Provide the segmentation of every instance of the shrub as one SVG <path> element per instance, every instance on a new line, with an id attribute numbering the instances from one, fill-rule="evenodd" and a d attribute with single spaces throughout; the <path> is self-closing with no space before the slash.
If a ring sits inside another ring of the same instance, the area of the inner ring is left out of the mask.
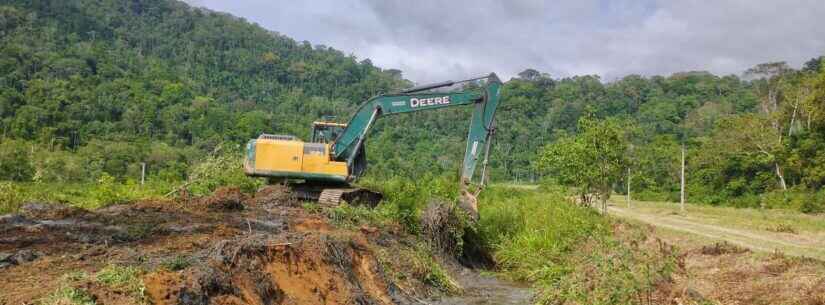
<path id="1" fill-rule="evenodd" d="M 242 168 L 243 158 L 238 146 L 234 146 L 229 150 L 224 150 L 219 146 L 214 153 L 190 169 L 188 190 L 194 195 L 199 196 L 210 194 L 219 187 L 238 187 L 243 191 L 248 193 L 253 192 L 263 185 L 263 180 L 259 179 L 251 178 L 245 175 Z"/>
<path id="2" fill-rule="evenodd" d="M 18 186 L 11 182 L 0 182 L 0 214 L 12 213 L 17 211 L 22 204 L 24 199 L 22 191 Z"/>
<path id="3" fill-rule="evenodd" d="M 34 174 L 34 168 L 31 163 L 30 156 L 31 153 L 30 146 L 27 142 L 10 140 L 4 140 L 0 146 L 0 180 L 23 181 L 31 181 Z"/>
<path id="4" fill-rule="evenodd" d="M 115 182 L 114 178 L 106 173 L 103 173 L 98 180 L 97 186 L 93 192 L 93 197 L 95 201 L 93 208 L 98 208 L 107 205 L 121 203 L 125 201 L 125 196 L 121 190 L 121 186 Z"/>
<path id="5" fill-rule="evenodd" d="M 90 179 L 87 171 L 82 164 L 81 160 L 75 154 L 64 151 L 56 151 L 52 152 L 46 151 L 42 151 L 38 153 L 34 159 L 35 173 L 33 179 L 36 182 L 60 183 L 73 182 L 89 181 Z"/>
<path id="6" fill-rule="evenodd" d="M 420 232 L 420 219 L 421 213 L 431 199 L 437 199 L 448 202 L 454 202 L 458 197 L 458 177 L 454 175 L 443 175 L 439 176 L 427 174 L 423 179 L 411 180 L 397 177 L 381 180 L 374 178 L 368 178 L 361 181 L 363 187 L 380 191 L 384 195 L 384 199 L 377 209 L 389 219 L 398 223 L 404 227 L 407 232 L 415 234 Z"/>
<path id="7" fill-rule="evenodd" d="M 811 214 L 821 213 L 825 212 L 825 189 L 818 192 L 809 196 L 806 201 L 805 199 L 800 206 L 799 210 L 804 213 Z"/>

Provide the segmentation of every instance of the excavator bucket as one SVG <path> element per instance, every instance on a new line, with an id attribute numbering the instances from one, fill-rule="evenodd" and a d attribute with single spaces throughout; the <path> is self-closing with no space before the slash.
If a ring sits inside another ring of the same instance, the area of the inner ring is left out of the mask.
<path id="1" fill-rule="evenodd" d="M 476 221 L 479 219 L 478 204 L 478 195 L 481 189 L 473 193 L 470 189 L 470 184 L 465 181 L 461 183 L 460 194 L 458 199 L 459 205 L 468 215 L 472 221 Z"/>

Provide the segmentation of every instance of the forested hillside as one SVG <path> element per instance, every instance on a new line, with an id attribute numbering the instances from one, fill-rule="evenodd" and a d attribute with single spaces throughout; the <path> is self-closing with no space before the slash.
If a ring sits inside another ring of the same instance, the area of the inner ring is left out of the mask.
<path id="1" fill-rule="evenodd" d="M 139 177 L 140 163 L 147 162 L 149 179 L 173 182 L 186 179 L 191 167 L 220 144 L 240 144 L 262 132 L 295 135 L 306 139 L 312 121 L 329 114 L 344 122 L 357 105 L 373 95 L 412 85 L 395 69 L 383 69 L 329 47 L 294 40 L 229 15 L 191 7 L 182 2 L 169 0 L 126 1 L 108 0 L 2 0 L 0 10 L 0 179 L 28 183 L 84 183 L 110 176 L 122 182 Z M 646 198 L 674 198 L 678 191 L 679 150 L 683 143 L 688 149 L 688 194 L 695 201 L 760 205 L 771 199 L 771 205 L 799 208 L 806 202 L 821 202 L 825 196 L 815 194 L 825 181 L 825 79 L 819 58 L 796 70 L 781 63 L 759 65 L 739 76 L 718 76 L 700 71 L 648 77 L 632 75 L 609 83 L 593 75 L 557 78 L 529 68 L 505 84 L 492 160 L 492 178 L 499 181 L 552 179 L 552 173 L 538 171 L 535 161 L 545 145 L 575 131 L 581 117 L 614 118 L 622 123 L 632 143 L 628 152 L 635 188 Z M 401 176 L 417 178 L 457 171 L 469 118 L 467 108 L 382 118 L 367 143 L 372 176 Z"/>
<path id="2" fill-rule="evenodd" d="M 29 155 L 30 146 L 18 141 L 4 145 L 4 157 L 19 155 L 21 162 L 2 163 L 18 169 L 2 169 L 3 178 L 25 181 L 42 172 L 37 178 L 62 180 L 93 179 L 103 171 L 118 177 L 135 176 L 136 163 L 147 161 L 152 172 L 183 178 L 186 166 L 221 142 L 241 143 L 263 132 L 279 132 L 307 136 L 311 121 L 325 115 L 348 116 L 353 107 L 369 96 L 401 85 L 398 74 L 374 67 L 368 60 L 360 61 L 331 48 L 295 41 L 228 15 L 192 8 L 179 1 L 70 1 L 3 1 L 0 7 L 0 111 L 4 141 L 19 140 L 47 146 L 49 153 L 34 148 L 36 155 Z"/>

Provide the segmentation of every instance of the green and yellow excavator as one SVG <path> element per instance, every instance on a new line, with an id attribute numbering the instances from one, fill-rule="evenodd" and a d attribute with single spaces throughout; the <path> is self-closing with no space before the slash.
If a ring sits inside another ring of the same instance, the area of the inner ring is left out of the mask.
<path id="1" fill-rule="evenodd" d="M 395 93 L 376 96 L 364 103 L 346 124 L 324 121 L 314 122 L 310 142 L 305 142 L 293 136 L 263 134 L 247 143 L 244 166 L 245 173 L 250 176 L 269 178 L 270 182 L 286 182 L 296 196 L 308 200 L 317 200 L 322 203 L 334 205 L 344 201 L 351 203 L 359 201 L 372 205 L 381 200 L 381 194 L 349 185 L 363 175 L 367 167 L 364 143 L 374 122 L 382 116 L 432 110 L 465 105 L 473 107 L 460 179 L 461 192 L 460 205 L 473 217 L 477 217 L 477 193 L 484 185 L 490 147 L 495 130 L 495 114 L 500 98 L 501 80 L 492 72 L 485 76 L 459 81 L 450 81 L 414 87 Z M 444 92 L 433 91 L 436 89 L 451 87 L 457 84 L 485 80 L 479 88 Z M 483 168 L 477 183 L 473 184 L 477 162 L 482 159 Z"/>

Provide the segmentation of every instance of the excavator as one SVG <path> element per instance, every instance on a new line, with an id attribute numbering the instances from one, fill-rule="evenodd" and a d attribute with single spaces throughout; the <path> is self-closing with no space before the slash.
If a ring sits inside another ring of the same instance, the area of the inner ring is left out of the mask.
<path id="1" fill-rule="evenodd" d="M 474 220 L 478 217 L 476 196 L 486 181 L 486 170 L 491 143 L 495 132 L 495 114 L 500 98 L 501 80 L 492 72 L 488 75 L 459 81 L 449 81 L 413 87 L 394 93 L 375 96 L 362 104 L 347 123 L 336 123 L 325 120 L 313 122 L 310 142 L 306 142 L 294 136 L 263 134 L 247 143 L 243 170 L 248 176 L 269 178 L 270 183 L 286 183 L 295 197 L 306 200 L 312 200 L 329 205 L 337 205 L 343 201 L 353 204 L 358 202 L 373 206 L 383 197 L 380 193 L 350 185 L 364 174 L 367 168 L 367 160 L 364 146 L 371 127 L 382 116 L 433 110 L 459 106 L 473 106 L 463 163 L 460 172 L 460 205 Z M 434 90 L 486 79 L 480 88 L 442 92 Z M 482 154 L 483 166 L 478 184 L 473 184 L 477 164 Z"/>

